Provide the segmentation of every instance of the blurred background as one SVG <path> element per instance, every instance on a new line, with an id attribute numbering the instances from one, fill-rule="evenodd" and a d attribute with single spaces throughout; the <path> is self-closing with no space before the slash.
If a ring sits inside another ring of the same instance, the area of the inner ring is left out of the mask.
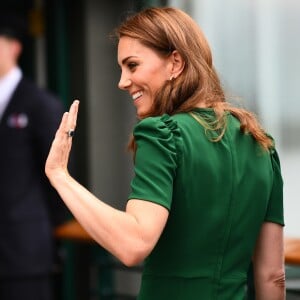
<path id="1" fill-rule="evenodd" d="M 191 15 L 202 28 L 212 48 L 215 64 L 229 98 L 242 103 L 256 113 L 266 129 L 275 138 L 281 161 L 285 187 L 285 234 L 289 237 L 300 237 L 299 203 L 300 187 L 298 174 L 300 169 L 300 29 L 300 2 L 296 0 L 189 0 L 141 1 L 135 0 L 111 1 L 89 0 L 1 0 L 0 8 L 6 6 L 22 12 L 28 19 L 30 24 L 30 34 L 20 63 L 24 72 L 41 86 L 46 87 L 59 95 L 67 108 L 73 99 L 81 99 L 80 112 L 73 152 L 75 157 L 74 176 L 103 200 L 118 208 L 124 208 L 129 190 L 129 184 L 132 174 L 131 155 L 125 151 L 127 142 L 135 121 L 134 109 L 127 94 L 118 90 L 117 85 L 120 74 L 116 57 L 116 47 L 108 36 L 129 11 L 137 11 L 148 6 L 162 6 L 167 5 L 181 8 Z M 135 299 L 140 281 L 140 273 L 142 266 L 129 270 L 121 266 L 100 247 L 89 241 L 82 242 L 66 240 L 62 248 L 62 261 L 54 274 L 58 300 L 101 299 Z M 287 266 L 288 299 L 299 299 L 300 284 L 298 267 Z"/>

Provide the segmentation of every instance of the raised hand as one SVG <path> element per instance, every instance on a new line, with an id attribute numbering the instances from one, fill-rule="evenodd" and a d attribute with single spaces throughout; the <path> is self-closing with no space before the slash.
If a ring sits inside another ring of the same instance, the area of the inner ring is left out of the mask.
<path id="1" fill-rule="evenodd" d="M 79 106 L 79 101 L 75 100 L 71 105 L 69 111 L 64 113 L 62 120 L 59 127 L 57 131 L 48 155 L 45 166 L 45 173 L 51 182 L 55 176 L 66 175 L 68 174 L 68 164 L 70 152 L 72 145 L 72 138 L 75 132 L 76 127 L 78 110 Z"/>

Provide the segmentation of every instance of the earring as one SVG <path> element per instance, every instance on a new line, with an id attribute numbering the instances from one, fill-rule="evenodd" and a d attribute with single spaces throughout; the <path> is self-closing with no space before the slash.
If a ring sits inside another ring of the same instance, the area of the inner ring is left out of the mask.
<path id="1" fill-rule="evenodd" d="M 172 74 L 169 79 L 169 81 L 173 81 L 171 80 L 175 79 L 175 76 Z"/>

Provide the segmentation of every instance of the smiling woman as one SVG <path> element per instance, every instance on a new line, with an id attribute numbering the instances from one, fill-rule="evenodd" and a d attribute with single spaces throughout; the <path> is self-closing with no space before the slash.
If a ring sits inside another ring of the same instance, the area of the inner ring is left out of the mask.
<path id="1" fill-rule="evenodd" d="M 283 221 L 282 180 L 279 159 L 271 137 L 265 133 L 253 114 L 245 109 L 234 107 L 226 101 L 218 76 L 214 68 L 211 52 L 204 36 L 197 24 L 183 11 L 168 7 L 145 9 L 124 21 L 116 31 L 118 42 L 118 63 L 121 68 L 119 87 L 131 95 L 139 119 L 134 129 L 131 147 L 134 152 L 134 175 L 125 211 L 118 210 L 101 201 L 74 179 L 68 172 L 68 159 L 72 141 L 65 133 L 76 126 L 79 102 L 75 101 L 63 118 L 54 140 L 44 169 L 50 181 L 79 222 L 95 241 L 114 255 L 128 267 L 145 261 L 139 300 L 171 300 L 218 299 L 223 300 L 244 299 L 247 273 L 252 260 L 254 268 L 256 300 L 284 300 Z"/>
<path id="2" fill-rule="evenodd" d="M 118 49 L 118 60 L 121 67 L 122 73 L 119 83 L 119 88 L 128 91 L 132 97 L 137 110 L 138 117 L 141 118 L 147 114 L 152 106 L 158 90 L 171 79 L 179 76 L 183 69 L 184 65 L 183 61 L 179 53 L 175 50 L 166 56 L 162 55 L 158 52 L 153 51 L 148 47 L 141 43 L 136 39 L 125 36 L 120 38 Z"/>

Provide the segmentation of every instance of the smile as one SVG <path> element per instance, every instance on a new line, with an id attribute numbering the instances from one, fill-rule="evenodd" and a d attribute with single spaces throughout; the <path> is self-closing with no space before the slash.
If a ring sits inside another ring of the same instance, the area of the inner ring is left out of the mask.
<path id="1" fill-rule="evenodd" d="M 132 96 L 132 99 L 135 100 L 142 96 L 144 94 L 140 91 L 136 93 L 135 92 Z"/>

